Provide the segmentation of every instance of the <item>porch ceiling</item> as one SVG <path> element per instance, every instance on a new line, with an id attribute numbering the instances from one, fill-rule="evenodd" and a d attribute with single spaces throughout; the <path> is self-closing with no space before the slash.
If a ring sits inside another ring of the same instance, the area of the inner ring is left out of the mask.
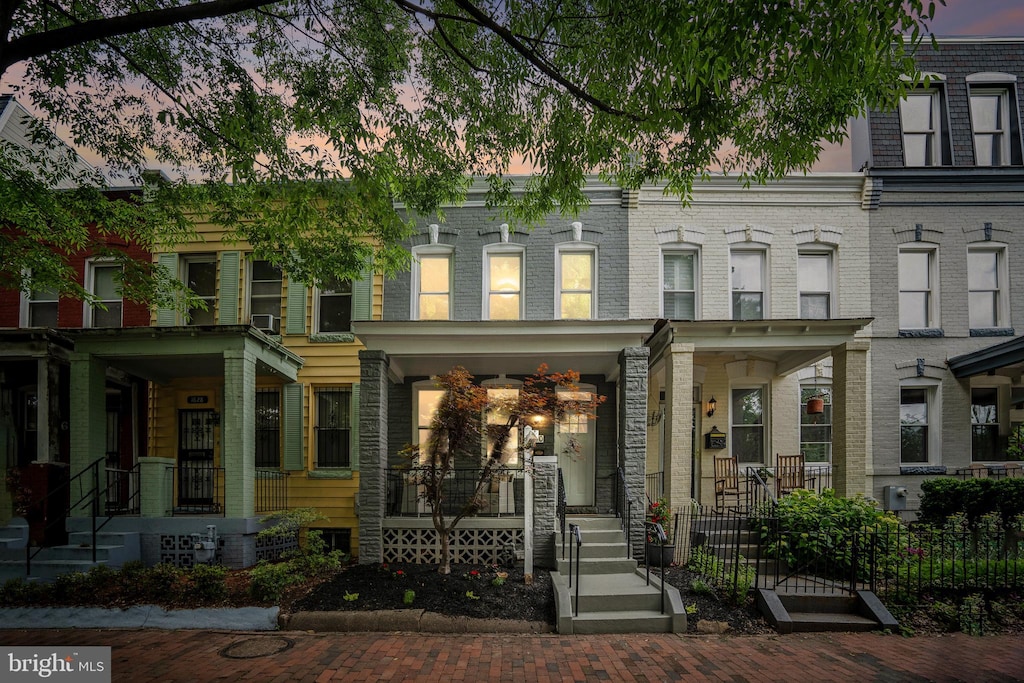
<path id="1" fill-rule="evenodd" d="M 650 340 L 652 366 L 659 361 L 671 343 L 693 343 L 696 362 L 700 362 L 701 357 L 716 356 L 731 356 L 735 359 L 755 359 L 773 362 L 779 375 L 789 374 L 830 355 L 835 347 L 854 340 L 857 333 L 865 328 L 874 319 L 868 318 L 826 320 L 780 319 L 753 321 L 662 321 Z"/>
<path id="2" fill-rule="evenodd" d="M 247 351 L 255 357 L 257 374 L 261 376 L 276 376 L 294 382 L 304 359 L 285 348 L 276 340 L 251 327 L 243 325 L 223 326 L 153 327 L 90 329 L 75 331 L 76 352 L 90 354 L 103 360 L 111 366 L 141 378 L 165 384 L 175 378 L 224 376 L 224 351 Z"/>
<path id="3" fill-rule="evenodd" d="M 368 349 L 383 351 L 390 357 L 392 371 L 397 377 L 434 375 L 459 364 L 474 374 L 531 374 L 544 362 L 554 371 L 570 369 L 583 373 L 615 378 L 618 370 L 618 355 L 624 348 L 642 346 L 653 328 L 653 320 L 613 321 L 557 321 L 361 321 L 353 323 L 354 332 Z"/>

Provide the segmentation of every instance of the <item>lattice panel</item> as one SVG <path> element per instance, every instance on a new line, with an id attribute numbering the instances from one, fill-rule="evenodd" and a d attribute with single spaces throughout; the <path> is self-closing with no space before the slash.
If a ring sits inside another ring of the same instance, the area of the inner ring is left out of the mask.
<path id="1" fill-rule="evenodd" d="M 257 561 L 266 560 L 271 561 L 279 559 L 283 552 L 298 547 L 298 541 L 297 535 L 283 536 L 270 536 L 261 538 L 259 535 L 255 535 L 255 543 L 256 557 Z"/>
<path id="2" fill-rule="evenodd" d="M 160 562 L 170 564 L 183 568 L 191 567 L 194 563 L 193 541 L 191 535 L 176 535 L 160 534 Z M 224 540 L 220 537 L 214 563 L 220 563 L 224 546 Z"/>
<path id="3" fill-rule="evenodd" d="M 524 541 L 524 529 L 497 529 L 467 528 L 454 530 L 450 537 L 451 561 L 457 563 L 480 564 L 494 564 L 513 547 L 522 548 Z M 383 554 L 385 562 L 401 562 L 430 564 L 438 562 L 439 558 L 437 550 L 437 532 L 433 529 L 402 529 L 388 528 L 383 530 Z"/>

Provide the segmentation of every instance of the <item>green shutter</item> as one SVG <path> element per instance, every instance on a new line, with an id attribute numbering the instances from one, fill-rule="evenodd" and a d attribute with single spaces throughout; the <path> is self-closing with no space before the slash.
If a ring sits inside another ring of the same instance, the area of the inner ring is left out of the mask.
<path id="1" fill-rule="evenodd" d="M 305 462 L 303 418 L 303 385 L 299 383 L 288 383 L 283 386 L 283 417 L 282 421 L 283 433 L 283 462 L 285 470 L 304 470 Z"/>
<path id="2" fill-rule="evenodd" d="M 307 289 L 304 284 L 294 279 L 289 278 L 288 286 L 286 319 L 286 334 L 297 334 L 301 335 L 306 333 L 306 303 Z"/>
<path id="3" fill-rule="evenodd" d="M 161 267 L 167 270 L 173 278 L 179 277 L 178 253 L 163 253 L 158 255 L 157 263 Z M 177 311 L 172 307 L 168 308 L 162 307 L 158 307 L 156 314 L 156 326 L 173 326 L 177 324 Z"/>
<path id="4" fill-rule="evenodd" d="M 224 325 L 235 325 L 239 323 L 239 292 L 240 252 L 230 251 L 220 254 L 220 271 L 219 306 L 218 323 Z"/>
<path id="5" fill-rule="evenodd" d="M 350 413 L 350 465 L 352 469 L 358 469 L 359 465 L 359 433 L 360 385 L 357 383 L 352 385 L 351 398 L 352 403 Z"/>
<path id="6" fill-rule="evenodd" d="M 368 266 L 361 271 L 360 279 L 354 281 L 352 287 L 352 320 L 372 320 L 373 274 L 372 267 Z"/>

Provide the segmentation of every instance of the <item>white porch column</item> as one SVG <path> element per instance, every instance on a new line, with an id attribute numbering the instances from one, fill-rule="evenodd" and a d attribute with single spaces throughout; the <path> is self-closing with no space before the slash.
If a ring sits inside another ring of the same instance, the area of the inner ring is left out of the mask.
<path id="1" fill-rule="evenodd" d="M 688 504 L 693 497 L 692 482 L 693 377 L 693 365 L 694 343 L 672 343 L 669 347 L 666 365 L 665 392 L 666 413 L 665 446 L 665 495 L 671 508 L 675 509 Z"/>

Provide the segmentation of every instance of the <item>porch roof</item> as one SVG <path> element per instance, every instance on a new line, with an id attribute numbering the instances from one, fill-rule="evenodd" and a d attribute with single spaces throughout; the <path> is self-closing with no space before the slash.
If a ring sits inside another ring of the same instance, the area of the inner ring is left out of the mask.
<path id="1" fill-rule="evenodd" d="M 407 376 L 430 376 L 459 364 L 474 374 L 504 373 L 513 374 L 531 374 L 543 363 L 558 371 L 571 369 L 584 374 L 598 374 L 614 380 L 618 371 L 618 355 L 624 348 L 642 346 L 653 328 L 654 320 L 527 320 L 523 321 L 358 321 L 353 323 L 354 332 L 368 350 L 378 350 L 387 353 L 391 360 L 390 369 L 399 380 Z"/>
<path id="2" fill-rule="evenodd" d="M 105 361 L 111 366 L 141 378 L 164 384 L 176 378 L 197 377 L 216 377 L 224 375 L 224 351 L 247 351 L 255 357 L 257 374 L 263 376 L 277 376 L 289 381 L 295 381 L 304 362 L 302 358 L 282 346 L 279 341 L 250 326 L 244 325 L 212 325 L 200 326 L 106 328 L 74 330 L 73 334 L 76 352 L 90 354 Z"/>
<path id="3" fill-rule="evenodd" d="M 755 359 L 773 362 L 779 375 L 786 375 L 831 355 L 832 349 L 855 339 L 857 334 L 872 322 L 873 318 L 853 318 L 821 320 L 798 319 L 674 321 L 660 320 L 647 343 L 651 348 L 651 365 L 657 363 L 671 343 L 692 343 L 696 354 L 733 355 L 736 360 Z"/>
<path id="4" fill-rule="evenodd" d="M 1008 376 L 1016 378 L 1024 374 L 1024 335 L 1013 339 L 948 359 L 947 364 L 956 378 L 963 378 L 990 373 Z"/>

